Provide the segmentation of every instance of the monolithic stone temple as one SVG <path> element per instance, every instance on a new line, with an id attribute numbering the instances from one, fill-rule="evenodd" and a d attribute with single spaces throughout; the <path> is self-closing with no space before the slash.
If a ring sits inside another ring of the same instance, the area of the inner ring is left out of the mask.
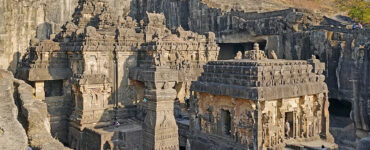
<path id="1" fill-rule="evenodd" d="M 314 57 L 308 61 L 298 60 L 281 60 L 272 55 L 274 59 L 268 59 L 263 51 L 259 50 L 257 42 L 254 46 L 254 50 L 246 51 L 243 56 L 240 51 L 234 60 L 216 61 L 210 62 L 204 66 L 204 71 L 197 81 L 193 82 L 191 86 L 192 96 L 191 104 L 190 130 L 192 134 L 190 142 L 193 149 L 218 149 L 218 147 L 240 149 L 283 149 L 286 144 L 313 141 L 320 139 L 324 140 L 331 144 L 331 148 L 335 148 L 333 137 L 329 132 L 328 93 L 325 77 L 322 73 L 325 69 L 325 64 Z"/>
<path id="2" fill-rule="evenodd" d="M 195 150 L 270 150 L 297 149 L 320 150 L 324 148 L 346 150 L 369 150 L 370 133 L 370 46 L 368 25 L 364 24 L 362 29 L 351 27 L 356 22 L 345 16 L 330 16 L 323 13 L 344 14 L 335 10 L 334 0 L 0 0 L 0 150 Z M 319 4 L 318 9 L 305 7 L 306 3 Z"/>
<path id="3" fill-rule="evenodd" d="M 166 28 L 164 16 L 160 14 L 148 13 L 146 17 L 138 23 L 130 17 L 115 16 L 105 1 L 85 1 L 80 4 L 72 22 L 65 24 L 61 33 L 54 35 L 52 40 L 45 40 L 39 43 L 35 42 L 30 49 L 28 57 L 23 63 L 20 76 L 35 87 L 35 99 L 44 101 L 49 105 L 50 113 L 51 130 L 53 135 L 66 143 L 72 148 L 80 150 L 105 149 L 169 149 L 174 150 L 179 148 L 177 125 L 174 115 L 174 99 L 181 93 L 189 92 L 190 82 L 195 80 L 200 75 L 203 65 L 208 61 L 217 59 L 219 48 L 214 41 L 215 36 L 212 32 L 205 35 L 199 35 L 193 32 L 185 31 L 180 27 L 173 31 Z M 135 119 L 137 111 L 142 111 L 145 115 L 138 116 L 139 119 Z M 142 110 L 136 110 L 136 105 L 140 105 Z M 143 92 L 135 95 L 138 90 Z M 118 123 L 119 127 L 111 126 Z M 140 102 L 144 97 L 146 102 Z"/>

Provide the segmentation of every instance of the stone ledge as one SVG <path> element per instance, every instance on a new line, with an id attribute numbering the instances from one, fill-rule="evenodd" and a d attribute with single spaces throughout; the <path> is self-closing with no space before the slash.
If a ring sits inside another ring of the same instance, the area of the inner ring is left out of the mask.
<path id="1" fill-rule="evenodd" d="M 304 95 L 310 95 L 315 94 L 322 93 L 322 91 L 328 91 L 325 82 L 314 83 L 310 83 L 293 85 L 284 85 L 272 87 L 245 87 L 233 85 L 222 84 L 216 83 L 201 82 L 197 82 L 193 82 L 191 86 L 191 90 L 198 92 L 203 92 L 212 94 L 217 95 L 227 95 L 236 98 L 248 99 L 253 100 L 269 100 L 285 98 L 294 97 Z"/>

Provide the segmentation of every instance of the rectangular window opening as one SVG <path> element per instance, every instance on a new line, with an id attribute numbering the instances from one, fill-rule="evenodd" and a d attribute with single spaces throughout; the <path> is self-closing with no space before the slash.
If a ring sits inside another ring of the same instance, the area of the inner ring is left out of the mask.
<path id="1" fill-rule="evenodd" d="M 64 92 L 63 91 L 63 80 L 47 80 L 49 81 L 45 81 L 44 85 L 45 97 L 46 97 L 63 96 Z"/>

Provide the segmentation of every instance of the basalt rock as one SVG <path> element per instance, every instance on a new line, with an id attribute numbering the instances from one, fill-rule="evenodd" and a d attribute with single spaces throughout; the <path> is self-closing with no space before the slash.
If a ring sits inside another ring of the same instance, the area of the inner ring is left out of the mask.
<path id="1" fill-rule="evenodd" d="M 13 96 L 14 92 L 13 85 L 13 76 L 10 72 L 0 69 L 0 101 L 1 99 L 0 108 L 0 149 L 15 150 L 26 150 L 28 147 L 28 141 L 26 133 L 20 122 L 18 120 L 18 109 L 15 103 Z"/>

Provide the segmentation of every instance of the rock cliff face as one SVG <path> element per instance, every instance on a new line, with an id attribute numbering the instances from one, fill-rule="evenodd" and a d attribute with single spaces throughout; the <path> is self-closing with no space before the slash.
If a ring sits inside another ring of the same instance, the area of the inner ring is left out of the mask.
<path id="1" fill-rule="evenodd" d="M 49 39 L 51 35 L 60 32 L 62 25 L 71 20 L 77 5 L 80 0 L 0 0 L 0 68 L 11 70 L 14 74 L 17 63 L 27 50 L 31 38 L 36 37 L 42 40 L 45 39 Z M 118 15 L 123 15 L 128 13 L 130 4 L 130 0 L 108 0 L 109 3 Z"/>
<path id="2" fill-rule="evenodd" d="M 15 150 L 27 150 L 27 142 L 28 142 L 26 133 L 22 126 L 17 119 L 18 115 L 18 111 L 17 107 L 13 98 L 13 84 L 12 80 L 13 77 L 11 73 L 0 69 L 0 144 L 0 149 Z"/>
<path id="3" fill-rule="evenodd" d="M 0 69 L 0 101 L 1 99 L 0 108 L 0 149 L 15 150 L 25 150 L 30 147 L 42 150 L 69 150 L 63 144 L 51 136 L 50 129 L 50 125 L 47 110 L 46 103 L 35 100 L 32 93 L 33 89 L 31 86 L 20 80 L 14 79 L 13 75 L 10 72 Z"/>
<path id="4" fill-rule="evenodd" d="M 34 99 L 33 92 L 32 94 L 33 88 L 29 85 L 21 80 L 14 79 L 14 83 L 16 87 L 16 100 L 19 106 L 21 115 L 20 114 L 20 118 L 27 131 L 27 135 L 29 142 L 30 147 L 31 147 L 43 150 L 67 150 L 70 148 L 65 148 L 63 144 L 56 139 L 51 136 L 50 125 L 46 103 Z"/>

